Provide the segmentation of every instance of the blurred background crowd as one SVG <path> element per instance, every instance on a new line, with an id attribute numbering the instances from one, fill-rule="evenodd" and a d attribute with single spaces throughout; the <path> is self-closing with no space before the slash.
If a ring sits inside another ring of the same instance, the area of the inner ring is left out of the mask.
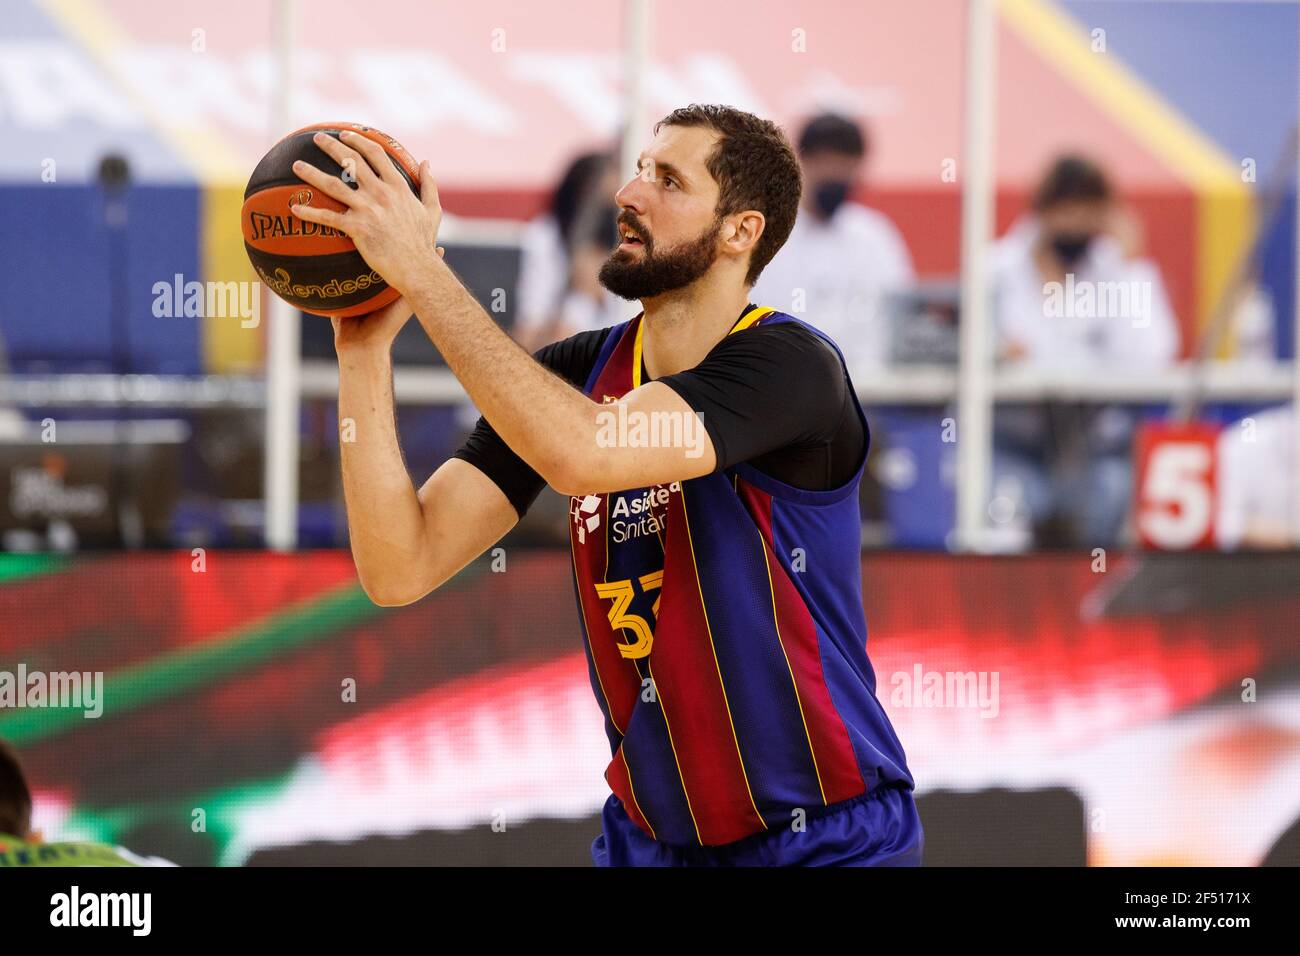
<path id="1" fill-rule="evenodd" d="M 235 221 L 241 177 L 280 130 L 335 114 L 374 123 L 435 163 L 448 215 L 450 260 L 490 311 L 526 349 L 630 317 L 638 308 L 603 291 L 595 277 L 614 240 L 614 191 L 627 176 L 618 88 L 625 26 L 614 9 L 565 29 L 498 8 L 439 15 L 445 47 L 398 46 L 375 25 L 346 41 L 303 14 L 283 45 L 271 4 L 238 25 L 211 22 L 203 5 L 18 2 L 0 58 L 0 255 L 14 281 L 0 307 L 0 547 L 14 551 L 114 546 L 256 546 L 266 542 L 266 322 L 203 308 L 210 284 L 250 281 Z M 1297 45 L 1294 4 L 1012 1 L 998 4 L 992 136 L 993 225 L 985 257 L 993 409 L 982 551 L 1124 546 L 1270 548 L 1292 545 L 1297 529 L 1293 438 Z M 969 85 L 965 4 L 935 0 L 926 12 L 870 3 L 847 13 L 820 2 L 769 5 L 770 27 L 705 13 L 698 32 L 649 23 L 642 125 L 689 100 L 725 100 L 778 118 L 796 144 L 807 182 L 791 239 L 761 277 L 752 298 L 824 328 L 844 350 L 874 431 L 862 497 L 865 547 L 957 548 L 957 370 L 961 356 L 964 91 Z M 309 547 L 345 544 L 334 433 L 329 322 L 301 317 L 294 543 Z M 402 436 L 416 477 L 429 473 L 464 437 L 475 413 L 413 323 L 398 344 Z M 516 533 L 518 542 L 563 543 L 564 504 L 549 493 Z M 396 3 L 391 12 L 424 24 L 425 13 Z"/>
<path id="2" fill-rule="evenodd" d="M 728 103 L 780 121 L 796 146 L 807 183 L 792 237 L 760 278 L 751 298 L 825 329 L 843 350 L 873 433 L 862 500 L 863 595 L 879 692 L 915 772 L 930 864 L 1249 864 L 1300 859 L 1299 502 L 1295 413 L 1300 6 L 1290 0 L 861 0 L 461 2 L 305 0 L 5 0 L 0 36 L 0 668 L 104 674 L 103 717 L 57 708 L 0 709 L 0 736 L 22 754 L 36 798 L 36 828 L 190 863 L 587 863 L 609 762 L 572 601 L 567 500 L 547 491 L 497 551 L 410 607 L 376 608 L 358 587 L 348 545 L 338 463 L 337 372 L 328 320 L 280 312 L 254 281 L 237 225 L 245 186 L 256 160 L 287 131 L 323 121 L 364 121 L 431 161 L 444 208 L 446 258 L 489 313 L 527 350 L 634 314 L 595 281 L 614 238 L 614 194 L 658 118 L 691 101 Z M 398 426 L 412 480 L 421 482 L 462 443 L 478 414 L 415 322 L 394 344 Z M 1001 689 L 995 701 L 929 701 L 930 680 L 975 679 Z"/>

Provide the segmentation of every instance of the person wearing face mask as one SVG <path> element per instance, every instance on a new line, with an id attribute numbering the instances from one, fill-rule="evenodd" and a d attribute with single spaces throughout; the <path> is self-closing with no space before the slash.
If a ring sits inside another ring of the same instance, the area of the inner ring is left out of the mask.
<path id="1" fill-rule="evenodd" d="M 842 116 L 826 112 L 809 120 L 798 137 L 797 148 L 804 181 L 804 193 L 793 233 L 754 287 L 755 300 L 805 318 L 837 340 L 851 367 L 879 366 L 887 360 L 887 334 L 884 301 L 888 293 L 911 286 L 915 278 L 910 254 L 900 232 L 885 215 L 851 200 L 869 152 L 867 139 L 858 124 Z"/>
<path id="2" fill-rule="evenodd" d="M 1140 238 L 1136 220 L 1118 203 L 1105 172 L 1093 162 L 1078 155 L 1065 155 L 1055 160 L 1034 193 L 1031 212 L 1018 220 L 992 250 L 996 324 L 1000 358 L 1041 367 L 1163 367 L 1173 360 L 1178 346 L 1177 328 L 1157 267 L 1139 254 Z M 1122 282 L 1135 293 L 1121 300 L 1086 302 L 1084 284 Z"/>
<path id="3" fill-rule="evenodd" d="M 512 335 L 529 351 L 570 335 L 629 317 L 632 313 L 625 303 L 601 288 L 596 278 L 601 264 L 617 241 L 615 220 L 619 212 L 612 199 L 618 184 L 618 173 L 612 153 L 592 151 L 573 158 L 554 190 L 547 210 L 528 225 L 523 233 L 517 294 L 518 308 Z"/>
<path id="4" fill-rule="evenodd" d="M 1030 210 L 994 246 L 991 257 L 991 285 L 997 353 L 1001 363 L 1050 371 L 1136 372 L 1166 367 L 1175 360 L 1180 340 L 1158 267 L 1138 253 L 1141 241 L 1136 219 L 1120 206 L 1104 169 L 1083 156 L 1066 155 L 1056 158 L 1034 192 Z M 994 416 L 994 497 L 1005 499 L 994 511 L 1007 514 L 1014 503 L 1017 519 L 1036 530 L 1041 544 L 1109 545 L 1122 529 L 1131 492 L 1130 452 L 1135 415 L 1120 406 L 1038 403 L 1000 406 Z"/>

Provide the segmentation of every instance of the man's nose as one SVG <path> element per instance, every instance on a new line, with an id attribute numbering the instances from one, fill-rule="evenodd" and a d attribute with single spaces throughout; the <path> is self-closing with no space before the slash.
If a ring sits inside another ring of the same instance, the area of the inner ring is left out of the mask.
<path id="1" fill-rule="evenodd" d="M 619 189 L 614 198 L 620 209 L 628 209 L 639 216 L 645 213 L 646 188 L 642 177 L 638 175 L 632 178 Z"/>

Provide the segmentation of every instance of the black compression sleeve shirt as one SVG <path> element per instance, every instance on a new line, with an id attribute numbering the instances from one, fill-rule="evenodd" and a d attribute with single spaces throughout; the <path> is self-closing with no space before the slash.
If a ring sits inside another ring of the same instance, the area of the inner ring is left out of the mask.
<path id="1" fill-rule="evenodd" d="M 700 417 L 714 447 L 719 471 L 742 461 L 784 483 L 809 490 L 826 490 L 840 486 L 853 477 L 866 451 L 867 434 L 858 415 L 854 399 L 835 352 L 820 337 L 797 323 L 785 322 L 757 326 L 724 337 L 697 367 L 657 379 L 677 392 Z M 522 517 L 546 482 L 507 446 L 482 416 L 471 435 L 454 456 L 475 465 L 500 487 Z M 534 357 L 579 389 L 585 384 L 609 329 L 579 333 L 534 352 Z"/>
<path id="2" fill-rule="evenodd" d="M 480 416 L 468 440 L 452 455 L 474 465 L 496 483 L 522 517 L 546 485 L 541 476 L 509 447 L 484 417 Z M 534 358 L 579 389 L 583 387 L 610 329 L 581 332 L 543 347 L 533 353 Z"/>

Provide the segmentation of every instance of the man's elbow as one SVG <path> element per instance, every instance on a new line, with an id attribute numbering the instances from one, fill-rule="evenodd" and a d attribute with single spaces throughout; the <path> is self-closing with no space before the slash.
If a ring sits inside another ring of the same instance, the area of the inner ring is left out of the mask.
<path id="1" fill-rule="evenodd" d="M 558 468 L 554 476 L 548 483 L 553 490 L 562 495 L 578 497 L 618 490 L 618 484 L 611 469 L 604 467 L 600 467 L 599 463 L 586 463 L 574 460 Z"/>
<path id="2" fill-rule="evenodd" d="M 576 496 L 586 495 L 600 489 L 600 476 L 596 467 L 582 456 L 576 455 L 558 455 L 547 463 L 546 470 L 541 474 L 551 488 L 561 495 Z"/>
<path id="3" fill-rule="evenodd" d="M 375 606 L 389 608 L 406 606 L 414 602 L 417 598 L 408 593 L 388 588 L 362 585 L 363 591 Z"/>
<path id="4" fill-rule="evenodd" d="M 402 607 L 415 603 L 436 588 L 437 584 L 430 586 L 409 581 L 391 580 L 377 580 L 372 577 L 361 575 L 359 580 L 363 591 L 372 603 L 380 607 Z"/>
<path id="5" fill-rule="evenodd" d="M 560 495 L 580 497 L 591 492 L 590 486 L 586 486 L 585 490 L 580 490 L 584 487 L 576 479 L 566 476 L 557 476 L 554 480 L 548 481 L 549 486 Z"/>

